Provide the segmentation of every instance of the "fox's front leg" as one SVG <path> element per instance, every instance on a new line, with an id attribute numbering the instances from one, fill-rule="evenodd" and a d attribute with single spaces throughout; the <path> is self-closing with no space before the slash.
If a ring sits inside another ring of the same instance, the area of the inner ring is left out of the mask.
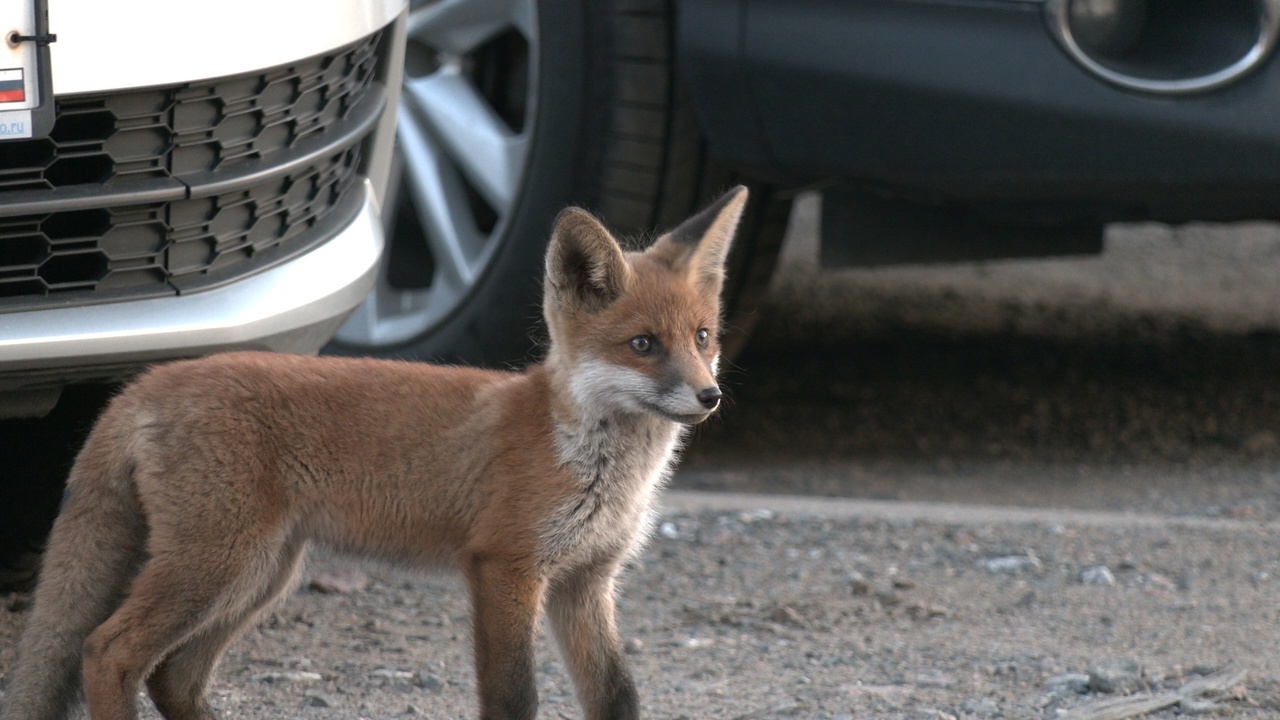
<path id="1" fill-rule="evenodd" d="M 636 688 L 624 661 L 622 647 L 615 623 L 614 587 L 617 568 L 611 564 L 579 571 L 557 581 L 549 590 L 548 611 L 556 637 L 573 677 L 576 690 L 587 720 L 633 720 L 639 717 L 639 704 Z"/>
<path id="2" fill-rule="evenodd" d="M 481 720 L 532 720 L 536 717 L 538 702 L 534 672 L 534 634 L 545 585 L 541 578 L 509 563 L 480 559 L 469 563 L 467 576 L 472 596 L 475 652 Z"/>

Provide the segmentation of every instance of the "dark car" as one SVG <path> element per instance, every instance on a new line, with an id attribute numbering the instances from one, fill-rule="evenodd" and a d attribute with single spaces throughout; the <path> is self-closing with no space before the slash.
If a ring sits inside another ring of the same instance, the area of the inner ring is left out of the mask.
<path id="1" fill-rule="evenodd" d="M 567 203 L 586 205 L 622 233 L 646 234 L 670 226 L 731 183 L 745 182 L 755 190 L 747 221 L 738 238 L 728 291 L 737 343 L 750 323 L 746 309 L 768 279 L 795 190 L 822 190 L 822 260 L 831 265 L 930 262 L 1097 252 L 1106 222 L 1265 219 L 1280 216 L 1280 66 L 1272 58 L 1280 17 L 1276 0 L 613 0 L 574 3 L 470 2 L 413 5 L 400 122 L 401 192 L 393 207 L 394 230 L 377 289 L 338 334 L 339 351 L 495 363 L 515 360 L 531 352 L 540 262 L 550 220 Z"/>

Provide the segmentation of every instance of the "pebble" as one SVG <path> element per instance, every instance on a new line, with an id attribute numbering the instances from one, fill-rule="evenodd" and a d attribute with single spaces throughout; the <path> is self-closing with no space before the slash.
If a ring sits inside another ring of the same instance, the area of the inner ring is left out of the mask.
<path id="1" fill-rule="evenodd" d="M 309 690 L 304 693 L 304 705 L 309 707 L 328 708 L 336 707 L 337 703 L 335 699 L 326 693 L 315 690 Z"/>
<path id="2" fill-rule="evenodd" d="M 667 522 L 663 522 L 660 527 L 660 534 L 665 538 L 674 540 L 679 538 L 680 534 L 675 523 L 669 521 Z"/>
<path id="3" fill-rule="evenodd" d="M 775 515 L 774 511 L 766 508 L 760 508 L 739 513 L 738 518 L 739 522 L 746 524 L 762 520 L 772 520 Z"/>
<path id="4" fill-rule="evenodd" d="M 308 588 L 326 594 L 346 594 L 363 591 L 367 588 L 369 580 L 367 575 L 355 565 L 333 565 L 317 572 L 309 579 Z"/>
<path id="5" fill-rule="evenodd" d="M 434 693 L 442 691 L 446 684 L 443 680 L 436 676 L 428 673 L 423 673 L 417 676 L 416 683 L 418 687 L 427 691 Z"/>
<path id="6" fill-rule="evenodd" d="M 934 605 L 925 605 L 917 603 L 912 603 L 907 609 L 908 615 L 914 619 L 919 620 L 926 620 L 938 618 L 946 618 L 950 616 L 951 612 L 948 608 Z"/>
<path id="7" fill-rule="evenodd" d="M 999 712 L 999 706 L 997 702 L 989 698 L 984 698 L 974 701 L 967 701 L 960 705 L 961 712 L 967 715 L 982 717 L 995 717 Z"/>
<path id="8" fill-rule="evenodd" d="M 253 680 L 258 682 L 273 683 L 294 683 L 315 682 L 323 679 L 321 674 L 309 671 L 274 671 L 272 672 L 261 673 L 251 676 Z"/>
<path id="9" fill-rule="evenodd" d="M 393 682 L 406 682 L 413 681 L 416 676 L 413 672 L 388 668 L 378 668 L 368 673 L 370 678 Z"/>
<path id="10" fill-rule="evenodd" d="M 1084 694 L 1089 691 L 1091 678 L 1089 674 L 1077 673 L 1068 673 L 1048 678 L 1045 682 L 1047 688 L 1051 693 L 1064 696 L 1069 695 Z"/>
<path id="11" fill-rule="evenodd" d="M 1216 714 L 1221 711 L 1222 707 L 1220 704 L 1211 700 L 1196 698 L 1184 698 L 1178 702 L 1178 710 L 1180 715 L 1199 715 Z"/>
<path id="12" fill-rule="evenodd" d="M 1086 569 L 1081 573 L 1081 582 L 1086 585 L 1105 586 L 1113 586 L 1117 579 L 1107 566 L 1103 565 L 1098 565 Z"/>
<path id="13" fill-rule="evenodd" d="M 901 604 L 903 600 L 902 596 L 898 591 L 890 589 L 886 589 L 876 592 L 875 597 L 880 604 L 885 607 L 892 607 Z"/>
<path id="14" fill-rule="evenodd" d="M 801 615 L 793 608 L 787 605 L 779 605 L 770 613 L 769 618 L 772 621 L 780 624 L 800 627 L 804 625 L 804 621 Z"/>
<path id="15" fill-rule="evenodd" d="M 1142 667 L 1136 659 L 1125 658 L 1102 661 L 1091 667 L 1088 672 L 1090 689 L 1100 693 L 1131 694 L 1146 688 L 1142 676 Z"/>
<path id="16" fill-rule="evenodd" d="M 860 573 L 854 571 L 849 574 L 848 579 L 851 593 L 855 595 L 870 595 L 874 590 L 873 583 Z"/>
<path id="17" fill-rule="evenodd" d="M 643 641 L 638 638 L 631 637 L 624 642 L 624 653 L 631 655 L 637 655 L 644 651 L 645 645 Z"/>
<path id="18" fill-rule="evenodd" d="M 1041 560 L 1030 554 L 995 557 L 980 560 L 979 565 L 985 567 L 989 572 L 1000 574 L 1019 574 L 1040 569 L 1042 565 Z"/>

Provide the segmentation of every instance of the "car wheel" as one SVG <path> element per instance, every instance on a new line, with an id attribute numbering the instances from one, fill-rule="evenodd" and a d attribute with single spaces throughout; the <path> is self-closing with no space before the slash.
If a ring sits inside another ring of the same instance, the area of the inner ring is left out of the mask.
<path id="1" fill-rule="evenodd" d="M 406 70 L 399 114 L 398 151 L 387 205 L 388 247 L 375 290 L 338 333 L 333 352 L 500 365 L 526 358 L 535 348 L 542 258 L 554 214 L 571 203 L 589 208 L 620 234 L 646 233 L 673 226 L 734 183 L 744 181 L 708 160 L 692 108 L 674 68 L 672 13 L 670 2 L 535 2 L 531 0 L 448 0 L 413 4 L 407 30 Z M 767 284 L 785 225 L 789 204 L 775 199 L 766 187 L 755 186 L 730 262 L 726 351 L 740 346 L 751 323 L 751 304 Z"/>
<path id="2" fill-rule="evenodd" d="M 0 593 L 30 590 L 34 583 L 44 543 L 58 511 L 67 474 L 94 421 L 109 399 L 115 387 L 103 385 L 85 385 L 66 387 L 58 404 L 48 416 L 37 419 L 0 419 L 0 569 Z"/>

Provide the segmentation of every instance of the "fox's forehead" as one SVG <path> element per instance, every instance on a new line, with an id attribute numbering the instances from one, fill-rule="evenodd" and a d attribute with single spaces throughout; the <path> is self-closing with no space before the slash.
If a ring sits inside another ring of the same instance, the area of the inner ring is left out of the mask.
<path id="1" fill-rule="evenodd" d="M 697 291 L 682 272 L 677 272 L 660 262 L 641 254 L 628 257 L 633 271 L 632 281 L 627 291 L 611 308 L 612 320 L 629 332 L 646 332 L 662 334 L 683 335 L 702 327 L 713 330 L 718 321 L 719 303 L 716 296 L 707 297 Z"/>

